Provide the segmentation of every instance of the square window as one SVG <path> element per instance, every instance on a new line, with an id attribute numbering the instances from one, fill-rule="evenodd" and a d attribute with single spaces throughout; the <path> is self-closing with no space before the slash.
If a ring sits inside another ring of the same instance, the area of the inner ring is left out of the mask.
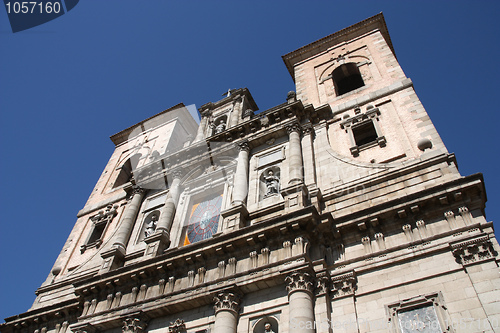
<path id="1" fill-rule="evenodd" d="M 369 143 L 376 142 L 378 137 L 376 130 L 372 121 L 365 121 L 359 125 L 353 126 L 352 130 L 356 145 L 359 147 Z"/>

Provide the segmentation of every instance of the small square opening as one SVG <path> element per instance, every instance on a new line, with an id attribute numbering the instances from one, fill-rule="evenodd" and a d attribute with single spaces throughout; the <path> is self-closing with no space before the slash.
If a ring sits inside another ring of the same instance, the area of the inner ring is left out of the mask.
<path id="1" fill-rule="evenodd" d="M 363 123 L 352 128 L 352 130 L 356 145 L 359 147 L 376 141 L 378 137 L 376 130 L 372 121 L 367 121 Z"/>

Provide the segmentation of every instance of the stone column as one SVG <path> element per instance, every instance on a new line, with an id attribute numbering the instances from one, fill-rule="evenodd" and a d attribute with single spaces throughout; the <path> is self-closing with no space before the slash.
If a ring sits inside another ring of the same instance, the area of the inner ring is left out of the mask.
<path id="1" fill-rule="evenodd" d="M 118 228 L 113 245 L 114 248 L 121 248 L 125 253 L 126 246 L 128 241 L 143 199 L 144 198 L 145 190 L 135 185 L 132 192 L 132 197 L 125 210 L 123 219 L 121 223 Z"/>
<path id="2" fill-rule="evenodd" d="M 204 138 L 209 116 L 210 116 L 210 113 L 206 111 L 202 111 L 204 112 L 200 112 L 201 117 L 200 122 L 194 142 L 202 141 Z"/>
<path id="3" fill-rule="evenodd" d="M 172 225 L 175 214 L 176 208 L 180 194 L 180 183 L 182 175 L 178 169 L 172 172 L 173 179 L 169 189 L 169 193 L 167 195 L 164 207 L 162 209 L 158 223 L 157 228 L 155 233 L 165 232 L 169 235 Z"/>
<path id="4" fill-rule="evenodd" d="M 239 205 L 244 204 L 248 193 L 248 165 L 250 146 L 249 148 L 248 142 L 245 141 L 238 144 L 239 152 L 237 162 L 236 172 L 234 176 L 234 181 L 233 196 L 232 205 Z"/>
<path id="5" fill-rule="evenodd" d="M 290 157 L 289 164 L 290 176 L 289 185 L 292 184 L 303 183 L 302 167 L 303 163 L 302 162 L 301 137 L 301 126 L 297 123 L 289 125 L 286 128 L 289 135 L 289 153 Z"/>
<path id="6" fill-rule="evenodd" d="M 214 304 L 215 313 L 215 317 L 214 332 L 221 333 L 236 333 L 237 329 L 239 307 L 240 299 L 239 295 L 234 292 L 226 291 L 224 292 L 219 292 L 214 298 L 215 306 Z"/>
<path id="7" fill-rule="evenodd" d="M 285 282 L 287 284 L 287 288 L 289 301 L 289 319 L 290 317 L 289 330 L 290 333 L 312 333 L 316 332 L 314 326 L 315 322 L 314 311 L 313 292 L 314 286 L 310 274 L 303 272 L 294 272 L 286 277 Z"/>
<path id="8" fill-rule="evenodd" d="M 147 245 L 144 255 L 147 256 L 155 256 L 162 253 L 164 249 L 170 245 L 170 233 L 175 215 L 176 209 L 181 190 L 180 185 L 182 175 L 179 170 L 175 170 L 171 173 L 173 179 L 168 192 L 165 203 L 162 209 L 158 223 L 154 234 L 144 239 L 144 240 Z"/>
<path id="9" fill-rule="evenodd" d="M 301 147 L 304 158 L 303 165 L 304 163 L 304 181 L 306 186 L 316 185 L 316 173 L 314 153 L 314 146 L 313 142 L 314 130 L 312 125 L 309 123 L 302 127 L 304 129 L 303 136 L 301 142 Z"/>
<path id="10" fill-rule="evenodd" d="M 228 127 L 230 128 L 235 126 L 238 125 L 239 121 L 241 118 L 242 106 L 243 102 L 243 98 L 240 97 L 236 99 L 234 104 L 233 109 L 230 116 L 229 126 Z"/>
<path id="11" fill-rule="evenodd" d="M 126 253 L 126 247 L 128 242 L 140 208 L 145 192 L 145 190 L 137 186 L 134 186 L 131 196 L 132 196 L 125 210 L 122 220 L 114 237 L 111 249 L 110 249 L 100 254 L 104 261 L 101 267 L 100 274 L 122 266 L 123 264 Z"/>

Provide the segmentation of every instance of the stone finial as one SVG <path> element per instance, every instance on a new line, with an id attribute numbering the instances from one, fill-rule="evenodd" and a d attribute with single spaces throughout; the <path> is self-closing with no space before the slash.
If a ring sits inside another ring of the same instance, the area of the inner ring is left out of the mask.
<path id="1" fill-rule="evenodd" d="M 287 95 L 287 96 L 286 100 L 287 98 L 288 103 L 292 103 L 296 101 L 296 92 L 292 91 L 289 91 Z"/>

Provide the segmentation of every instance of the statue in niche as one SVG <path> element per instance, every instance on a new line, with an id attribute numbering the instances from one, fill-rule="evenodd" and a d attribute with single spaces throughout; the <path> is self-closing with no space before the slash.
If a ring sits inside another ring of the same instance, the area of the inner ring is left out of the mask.
<path id="1" fill-rule="evenodd" d="M 264 333 L 276 333 L 272 330 L 271 325 L 269 322 L 266 322 L 264 326 Z"/>
<path id="2" fill-rule="evenodd" d="M 157 225 L 158 220 L 158 216 L 156 214 L 152 216 L 151 215 L 151 219 L 147 224 L 144 233 L 145 233 L 145 237 L 149 237 L 150 236 L 155 232 Z"/>
<path id="3" fill-rule="evenodd" d="M 218 125 L 216 125 L 215 130 L 215 134 L 218 134 L 223 132 L 226 128 L 226 127 L 225 123 L 223 119 L 220 120 Z"/>
<path id="4" fill-rule="evenodd" d="M 280 180 L 278 176 L 275 176 L 273 170 L 270 169 L 267 176 L 263 176 L 266 184 L 266 192 L 265 197 L 277 194 L 279 193 L 279 190 Z"/>

